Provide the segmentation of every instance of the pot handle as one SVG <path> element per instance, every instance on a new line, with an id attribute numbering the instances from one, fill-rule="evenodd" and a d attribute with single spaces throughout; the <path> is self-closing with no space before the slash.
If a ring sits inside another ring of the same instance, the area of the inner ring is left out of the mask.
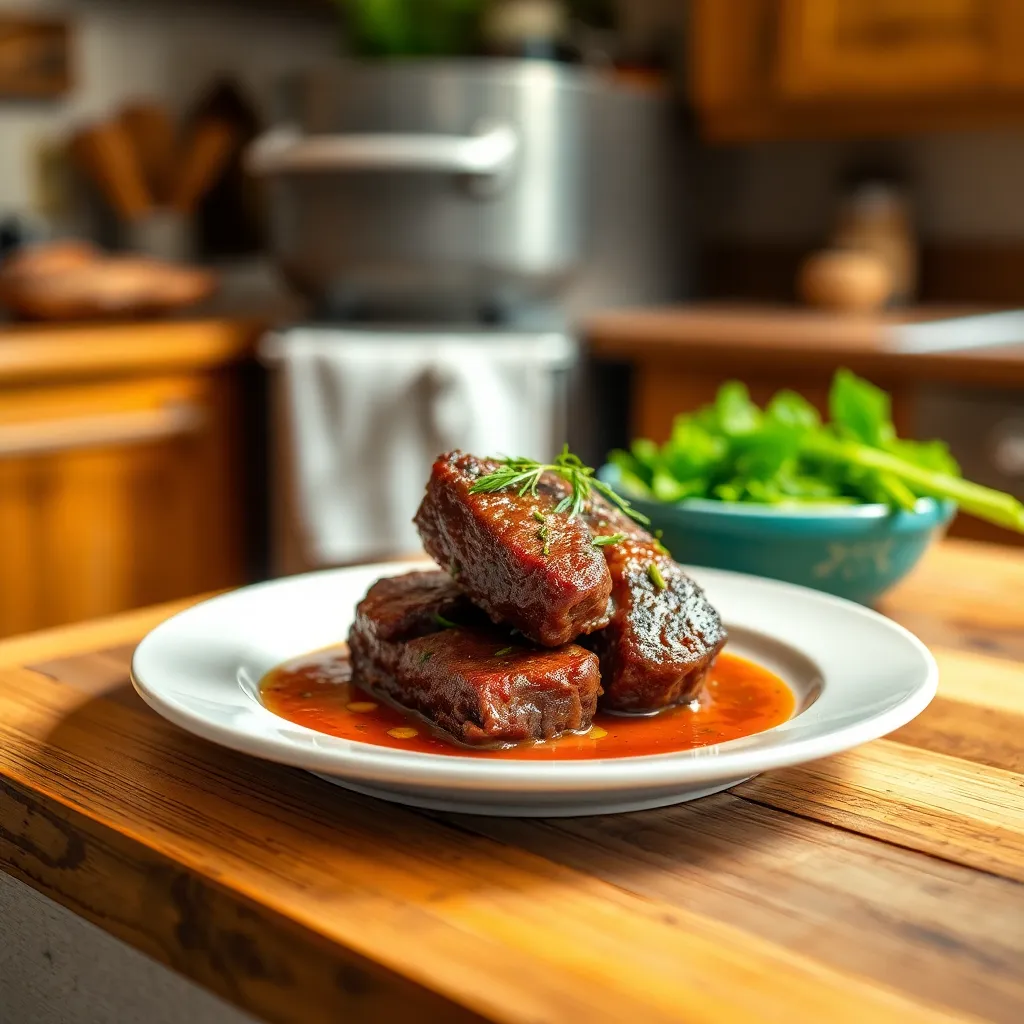
<path id="1" fill-rule="evenodd" d="M 311 172 L 381 170 L 445 173 L 495 179 L 510 171 L 519 149 L 519 136 L 512 127 L 503 123 L 482 124 L 473 134 L 463 136 L 432 134 L 345 134 L 304 136 L 297 127 L 286 125 L 272 128 L 254 141 L 246 152 L 246 166 L 251 173 L 263 176 Z"/>

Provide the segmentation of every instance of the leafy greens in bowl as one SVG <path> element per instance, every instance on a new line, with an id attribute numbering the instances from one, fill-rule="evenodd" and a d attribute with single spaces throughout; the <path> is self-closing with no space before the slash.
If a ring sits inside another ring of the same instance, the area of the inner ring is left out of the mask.
<path id="1" fill-rule="evenodd" d="M 696 498 L 729 503 L 753 503 L 790 511 L 808 507 L 878 504 L 913 513 L 920 498 L 951 501 L 975 515 L 1011 529 L 1024 531 L 1024 505 L 1014 497 L 964 480 L 946 445 L 940 441 L 917 442 L 898 438 L 892 422 L 889 395 L 847 370 L 837 371 L 829 395 L 830 423 L 823 423 L 816 409 L 796 391 L 779 391 L 762 410 L 750 398 L 746 387 L 736 380 L 722 385 L 714 404 L 676 418 L 670 438 L 661 446 L 644 439 L 634 441 L 629 451 L 612 451 L 608 461 L 616 468 L 615 485 L 625 496 L 669 505 Z"/>
<path id="2" fill-rule="evenodd" d="M 661 446 L 646 440 L 635 441 L 630 450 L 613 452 L 599 475 L 645 515 L 678 561 L 787 580 L 869 604 L 913 567 L 932 539 L 955 514 L 957 504 L 976 515 L 1013 529 L 1024 530 L 1024 506 L 1013 497 L 963 480 L 957 464 L 942 441 L 914 442 L 898 438 L 892 423 L 888 394 L 842 369 L 835 376 L 830 395 L 830 422 L 824 425 L 815 408 L 793 391 L 778 392 L 763 410 L 751 401 L 746 388 L 736 381 L 723 385 L 713 405 L 676 418 L 670 438 Z"/>

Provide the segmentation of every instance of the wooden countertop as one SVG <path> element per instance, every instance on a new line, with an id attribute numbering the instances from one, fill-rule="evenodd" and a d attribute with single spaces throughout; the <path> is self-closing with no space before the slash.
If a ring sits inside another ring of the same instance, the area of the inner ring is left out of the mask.
<path id="1" fill-rule="evenodd" d="M 876 315 L 840 316 L 798 307 L 697 303 L 686 306 L 629 310 L 593 315 L 584 327 L 592 351 L 599 357 L 653 363 L 685 363 L 699 370 L 740 365 L 745 371 L 766 370 L 828 371 L 843 364 L 859 374 L 1008 387 L 1024 387 L 1024 344 L 941 352 L 909 352 L 892 350 L 887 331 L 894 326 L 980 311 L 948 307 L 937 307 Z"/>
<path id="2" fill-rule="evenodd" d="M 203 369 L 234 362 L 250 354 L 266 323 L 256 318 L 210 318 L 194 320 L 133 321 L 104 324 L 0 324 L 0 384 L 73 378 L 95 375 L 128 374 Z"/>
<path id="3" fill-rule="evenodd" d="M 0 653 L 0 866 L 96 924 L 255 1014 L 270 1021 L 433 1021 L 568 1022 L 784 1020 L 790 1022 L 1018 1021 L 1024 1010 L 1024 554 L 947 541 L 887 601 L 885 610 L 920 633 L 941 663 L 940 696 L 920 718 L 892 736 L 837 757 L 761 776 L 729 792 L 673 808 L 605 818 L 522 821 L 419 812 L 353 795 L 300 772 L 232 753 L 190 736 L 151 712 L 132 691 L 127 671 L 133 643 L 175 608 L 164 607 L 5 642 Z"/>

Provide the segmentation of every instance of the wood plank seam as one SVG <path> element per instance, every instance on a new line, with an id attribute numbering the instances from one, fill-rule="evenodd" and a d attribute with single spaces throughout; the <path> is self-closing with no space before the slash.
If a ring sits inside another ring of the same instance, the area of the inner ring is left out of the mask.
<path id="1" fill-rule="evenodd" d="M 739 785 L 730 792 L 743 799 L 874 838 L 1015 881 L 1024 883 L 1024 775 L 884 739 L 830 758 L 764 774 Z M 926 792 L 914 803 L 915 787 L 903 783 L 907 792 L 902 799 L 899 790 L 879 781 L 893 758 L 905 772 L 918 771 L 917 783 L 926 783 L 943 776 L 949 786 L 949 801 L 960 810 L 963 820 L 957 819 L 953 808 L 924 799 L 935 794 Z M 884 793 L 886 801 L 873 808 L 871 800 Z M 997 827 L 993 819 L 1000 814 L 1010 817 Z M 862 777 L 851 782 L 848 776 L 859 771 Z M 918 823 L 918 831 L 911 829 L 910 821 Z M 954 784 L 965 790 L 957 794 Z"/>
<path id="2" fill-rule="evenodd" d="M 848 834 L 870 839 L 898 849 L 907 850 L 927 856 L 943 862 L 961 867 L 968 866 L 973 870 L 1020 885 L 1024 888 L 1024 884 L 1014 878 L 1010 878 L 998 871 L 974 865 L 964 865 L 963 861 L 951 855 L 944 855 L 934 850 L 924 849 L 906 842 L 900 842 L 890 838 L 866 833 L 853 825 L 831 820 L 825 820 L 813 814 L 776 806 L 772 801 L 740 792 L 736 789 L 725 791 L 750 803 L 771 810 L 784 812 L 802 820 L 823 824 Z"/>

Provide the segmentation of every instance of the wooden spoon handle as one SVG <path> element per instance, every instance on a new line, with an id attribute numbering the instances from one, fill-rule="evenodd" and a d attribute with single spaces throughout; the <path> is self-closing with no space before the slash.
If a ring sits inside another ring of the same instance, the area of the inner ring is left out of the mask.
<path id="1" fill-rule="evenodd" d="M 162 104 L 140 102 L 125 107 L 119 116 L 134 149 L 146 183 L 155 201 L 161 203 L 168 201 L 175 170 L 176 148 L 176 129 L 170 114 Z"/>
<path id="2" fill-rule="evenodd" d="M 132 220 L 144 215 L 152 208 L 152 201 L 130 141 L 122 125 L 116 121 L 98 123 L 77 133 L 71 144 L 72 155 L 83 169 L 102 191 L 122 219 Z"/>
<path id="3" fill-rule="evenodd" d="M 238 141 L 237 130 L 225 122 L 211 119 L 199 122 L 186 148 L 185 156 L 171 194 L 171 207 L 183 213 L 191 213 L 222 172 Z"/>

